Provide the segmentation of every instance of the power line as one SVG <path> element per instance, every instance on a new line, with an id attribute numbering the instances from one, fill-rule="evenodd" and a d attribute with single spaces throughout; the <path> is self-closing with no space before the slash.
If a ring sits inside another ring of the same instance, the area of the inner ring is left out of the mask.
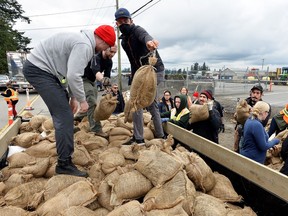
<path id="1" fill-rule="evenodd" d="M 111 6 L 108 6 L 96 8 L 79 10 L 69 11 L 60 12 L 54 13 L 44 14 L 32 15 L 28 16 L 29 18 L 33 17 L 48 16 L 59 15 L 63 14 L 76 13 L 88 11 L 97 10 L 97 9 L 99 10 L 101 9 L 115 7 L 115 5 Z"/>

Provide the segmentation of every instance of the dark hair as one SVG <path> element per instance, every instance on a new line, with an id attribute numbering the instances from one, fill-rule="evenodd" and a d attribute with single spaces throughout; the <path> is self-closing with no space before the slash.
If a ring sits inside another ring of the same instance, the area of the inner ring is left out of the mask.
<path id="1" fill-rule="evenodd" d="M 171 95 L 171 92 L 169 90 L 165 90 L 163 94 L 168 93 Z"/>

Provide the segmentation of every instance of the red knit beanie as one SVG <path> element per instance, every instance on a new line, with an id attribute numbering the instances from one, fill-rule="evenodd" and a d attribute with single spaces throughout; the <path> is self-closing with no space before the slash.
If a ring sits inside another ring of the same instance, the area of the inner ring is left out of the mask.
<path id="1" fill-rule="evenodd" d="M 212 93 L 206 90 L 204 90 L 199 94 L 204 94 L 208 99 L 213 100 L 213 96 L 210 94 Z"/>
<path id="2" fill-rule="evenodd" d="M 115 32 L 113 27 L 108 25 L 103 25 L 99 26 L 99 27 L 95 29 L 94 34 L 96 34 L 98 36 L 106 43 L 110 46 L 114 46 L 116 38 Z"/>

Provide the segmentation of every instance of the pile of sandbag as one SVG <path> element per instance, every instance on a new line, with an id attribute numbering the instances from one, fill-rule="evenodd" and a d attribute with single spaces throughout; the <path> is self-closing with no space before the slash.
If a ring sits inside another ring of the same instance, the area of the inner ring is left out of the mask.
<path id="1" fill-rule="evenodd" d="M 0 215 L 52 215 L 72 216 L 77 215 L 98 216 L 141 215 L 152 216 L 177 215 L 181 216 L 192 215 L 196 216 L 215 215 L 243 215 L 252 216 L 256 215 L 250 207 L 241 208 L 237 205 L 243 198 L 234 189 L 229 179 L 220 173 L 213 172 L 201 157 L 179 145 L 173 149 L 174 139 L 170 134 L 166 140 L 154 138 L 154 131 L 150 113 L 146 112 L 143 116 L 144 120 L 144 130 L 145 146 L 122 144 L 132 137 L 133 124 L 125 121 L 124 114 L 101 121 L 104 131 L 109 134 L 108 140 L 89 132 L 84 128 L 74 134 L 75 151 L 71 159 L 77 167 L 88 172 L 88 178 L 65 175 L 55 175 L 55 169 L 57 158 L 55 141 L 50 138 L 41 136 L 45 128 L 49 134 L 53 134 L 53 127 L 47 125 L 47 120 L 42 119 L 42 123 L 30 130 L 30 126 L 21 127 L 21 133 L 13 139 L 12 143 L 21 145 L 19 137 L 26 133 L 37 133 L 42 138 L 36 139 L 30 139 L 31 144 L 25 140 L 25 150 L 11 155 L 8 159 L 8 166 L 1 170 L 0 195 L 1 202 Z"/>

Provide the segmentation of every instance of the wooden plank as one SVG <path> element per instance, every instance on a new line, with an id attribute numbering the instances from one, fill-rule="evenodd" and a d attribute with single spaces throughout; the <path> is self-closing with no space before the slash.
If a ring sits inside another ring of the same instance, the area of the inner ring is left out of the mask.
<path id="1" fill-rule="evenodd" d="M 256 162 L 233 151 L 195 134 L 176 125 L 171 123 L 166 123 L 168 124 L 164 124 L 164 128 L 167 133 L 173 135 L 176 139 L 185 144 L 189 146 L 193 149 L 206 156 L 227 168 L 234 172 L 239 174 L 248 180 L 256 184 L 265 190 L 273 194 L 287 202 L 288 200 L 288 177 L 285 175 L 266 166 Z"/>
<path id="2" fill-rule="evenodd" d="M 17 135 L 19 130 L 19 126 L 21 125 L 21 119 L 18 118 L 0 134 L 0 157 L 2 157 L 6 151 L 10 142 L 12 137 Z"/>

